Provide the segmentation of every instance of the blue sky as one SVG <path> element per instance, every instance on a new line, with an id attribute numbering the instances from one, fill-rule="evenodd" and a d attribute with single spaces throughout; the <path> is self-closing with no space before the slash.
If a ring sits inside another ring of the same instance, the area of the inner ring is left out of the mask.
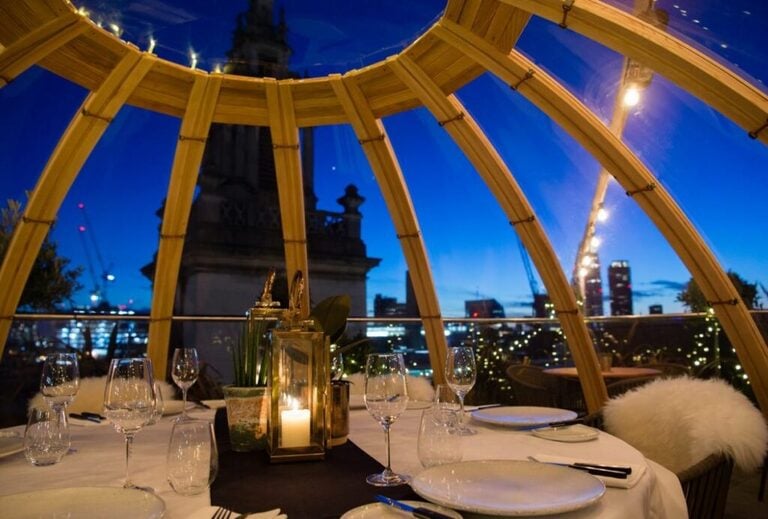
<path id="1" fill-rule="evenodd" d="M 752 282 L 768 283 L 768 250 L 765 202 L 768 191 L 768 147 L 747 138 L 744 131 L 658 75 L 629 119 L 624 139 L 676 198 L 725 266 Z M 384 119 L 411 193 L 424 236 L 444 316 L 463 316 L 465 298 L 494 297 L 503 304 L 508 315 L 528 315 L 531 296 L 516 238 L 498 205 L 455 145 L 423 108 Z M 151 299 L 150 283 L 138 271 L 154 255 L 159 218 L 154 214 L 165 196 L 179 121 L 128 106 L 122 110 L 89 159 L 63 204 L 54 233 L 62 253 L 78 264 L 88 264 L 76 227 L 83 222 L 76 203 L 85 202 L 105 263 L 118 277 L 109 294 L 111 302 L 145 308 Z M 456 92 L 500 152 L 536 210 L 569 276 L 600 165 L 542 113 L 491 75 L 485 75 Z M 312 75 L 346 71 L 394 54 L 434 21 L 444 2 L 315 2 L 285 0 L 294 69 Z M 36 67 L 0 91 L 0 198 L 21 198 L 33 185 L 62 132 L 87 92 Z M 322 209 L 339 210 L 335 202 L 349 182 L 357 184 L 363 197 L 363 233 L 370 255 L 383 260 L 369 275 L 369 301 L 377 292 L 404 300 L 405 263 L 376 182 L 349 126 L 317 128 L 315 189 Z M 86 2 L 93 16 L 114 16 L 132 30 L 123 36 L 145 48 L 150 24 L 161 56 L 185 64 L 190 46 L 200 53 L 200 68 L 212 69 L 229 48 L 233 17 L 245 8 L 246 1 L 191 1 L 172 8 L 170 1 L 146 0 L 129 3 L 103 0 Z M 603 266 L 617 258 L 631 261 L 636 312 L 646 313 L 649 304 L 661 303 L 667 312 L 681 310 L 673 298 L 690 275 L 660 234 L 619 186 L 612 185 L 605 203 L 612 217 L 598 228 Z M 657 2 L 670 13 L 671 29 L 750 74 L 758 85 L 768 80 L 768 58 L 760 37 L 768 32 L 768 9 L 745 0 L 715 3 L 714 2 Z M 593 42 L 542 20 L 532 19 L 517 47 L 559 79 L 604 120 L 609 121 L 623 58 Z M 91 283 L 86 272 L 78 302 L 84 303 Z M 373 18 L 378 30 L 368 29 Z"/>

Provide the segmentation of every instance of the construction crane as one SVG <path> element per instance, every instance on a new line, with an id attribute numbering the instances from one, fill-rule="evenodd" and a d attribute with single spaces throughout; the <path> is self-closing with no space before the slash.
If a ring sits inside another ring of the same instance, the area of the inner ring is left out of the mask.
<path id="1" fill-rule="evenodd" d="M 540 292 L 538 283 L 534 275 L 529 255 L 522 241 L 518 235 L 517 240 L 522 260 L 526 273 L 529 285 L 533 298 L 532 310 L 535 317 L 546 317 L 546 309 L 547 295 Z"/>
<path id="2" fill-rule="evenodd" d="M 99 306 L 108 305 L 107 286 L 116 280 L 115 275 L 111 272 L 112 266 L 106 267 L 89 217 L 83 202 L 79 202 L 77 205 L 84 223 L 78 226 L 78 231 L 86 256 L 89 273 L 93 284 L 93 288 L 90 295 L 90 300 L 93 306 Z M 100 273 L 98 276 L 94 267 L 94 255 L 100 269 Z"/>

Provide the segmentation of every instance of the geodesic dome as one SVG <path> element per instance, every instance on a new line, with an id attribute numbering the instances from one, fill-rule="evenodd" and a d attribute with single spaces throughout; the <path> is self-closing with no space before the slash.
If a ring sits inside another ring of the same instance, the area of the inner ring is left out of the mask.
<path id="1" fill-rule="evenodd" d="M 65 0 L 6 0 L 0 6 L 0 78 L 5 86 L 35 64 L 87 90 L 88 94 L 56 146 L 40 176 L 0 267 L 0 344 L 4 344 L 16 308 L 37 251 L 55 219 L 65 195 L 98 142 L 125 104 L 181 119 L 158 242 L 148 351 L 158 373 L 165 373 L 176 280 L 196 180 L 210 127 L 213 122 L 270 128 L 277 177 L 287 276 L 299 270 L 312 279 L 307 257 L 299 129 L 329 125 L 349 125 L 368 160 L 386 202 L 411 277 L 435 372 L 440 376 L 445 350 L 443 320 L 424 241 L 405 178 L 382 119 L 419 107 L 426 109 L 474 167 L 526 248 L 548 292 L 578 368 L 589 409 L 599 409 L 607 396 L 583 311 L 537 214 L 504 158 L 455 92 L 487 72 L 541 111 L 603 166 L 602 183 L 613 177 L 664 236 L 698 284 L 734 346 L 765 414 L 768 405 L 768 347 L 756 324 L 713 252 L 652 170 L 622 140 L 622 115 L 607 124 L 565 85 L 515 46 L 533 15 L 580 34 L 627 57 L 621 90 L 644 78 L 639 63 L 702 100 L 744 130 L 744 137 L 768 143 L 768 96 L 761 87 L 667 31 L 664 20 L 648 8 L 637 14 L 598 0 L 449 0 L 438 20 L 401 52 L 378 62 L 340 74 L 302 79 L 255 78 L 217 72 L 209 73 L 168 61 L 125 41 L 94 22 Z"/>

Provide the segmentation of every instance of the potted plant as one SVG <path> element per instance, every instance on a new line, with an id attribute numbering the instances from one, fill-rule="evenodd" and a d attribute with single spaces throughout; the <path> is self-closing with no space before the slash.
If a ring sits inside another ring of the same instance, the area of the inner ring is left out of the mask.
<path id="1" fill-rule="evenodd" d="M 233 451 L 243 452 L 266 447 L 270 397 L 267 386 L 270 369 L 270 350 L 268 337 L 269 329 L 274 326 L 280 314 L 279 303 L 271 301 L 271 287 L 275 272 L 271 272 L 267 279 L 261 298 L 248 312 L 246 322 L 238 341 L 232 349 L 234 376 L 233 384 L 223 388 L 225 398 L 231 445 Z"/>

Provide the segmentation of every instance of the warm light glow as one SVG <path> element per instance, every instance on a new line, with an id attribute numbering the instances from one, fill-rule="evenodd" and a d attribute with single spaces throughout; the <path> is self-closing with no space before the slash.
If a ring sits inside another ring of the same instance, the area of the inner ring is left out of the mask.
<path id="1" fill-rule="evenodd" d="M 609 215 L 608 211 L 603 208 L 600 208 L 597 213 L 597 220 L 603 222 L 607 220 Z"/>
<path id="2" fill-rule="evenodd" d="M 222 73 L 222 68 L 220 64 L 215 64 L 213 72 L 216 73 Z"/>
<path id="3" fill-rule="evenodd" d="M 588 272 L 589 271 L 585 268 L 583 267 L 579 269 L 579 276 L 582 278 L 586 276 Z"/>
<path id="4" fill-rule="evenodd" d="M 582 257 L 581 264 L 583 267 L 587 267 L 591 265 L 592 263 L 592 259 L 590 256 L 586 255 Z"/>
<path id="5" fill-rule="evenodd" d="M 590 241 L 590 244 L 593 250 L 599 247 L 601 243 L 601 241 L 597 236 L 593 236 Z"/>
<path id="6" fill-rule="evenodd" d="M 154 37 L 150 35 L 149 38 L 149 45 L 147 49 L 147 52 L 151 54 L 154 50 L 157 43 L 157 41 Z"/>
<path id="7" fill-rule="evenodd" d="M 639 102 L 640 98 L 640 94 L 639 90 L 635 87 L 628 87 L 624 93 L 623 100 L 623 104 L 627 107 L 632 107 L 636 106 Z"/>
<path id="8" fill-rule="evenodd" d="M 90 12 L 84 7 L 82 6 L 78 8 L 77 13 L 81 15 L 86 17 L 90 15 Z"/>
<path id="9" fill-rule="evenodd" d="M 110 23 L 108 27 L 116 36 L 120 37 L 122 33 L 122 30 L 119 25 L 118 25 L 114 23 Z"/>
<path id="10" fill-rule="evenodd" d="M 198 61 L 198 55 L 194 50 L 190 49 L 189 55 L 190 63 L 190 68 L 192 69 L 196 69 Z"/>

